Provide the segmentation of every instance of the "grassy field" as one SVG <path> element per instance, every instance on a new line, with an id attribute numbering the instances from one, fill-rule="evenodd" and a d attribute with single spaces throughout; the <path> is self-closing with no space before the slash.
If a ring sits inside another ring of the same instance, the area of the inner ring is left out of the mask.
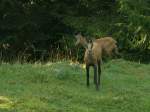
<path id="1" fill-rule="evenodd" d="M 149 112 L 150 110 L 150 65 L 140 64 L 133 62 L 125 61 L 120 59 L 110 61 L 104 64 L 102 68 L 102 85 L 100 91 L 96 91 L 93 82 L 93 73 L 90 77 L 91 81 L 90 89 L 86 87 L 85 78 L 85 70 L 82 65 L 70 63 L 71 62 L 62 62 L 43 64 L 45 65 L 37 64 L 17 64 L 12 65 L 8 64 L 1 64 L 0 67 L 0 112 Z"/>

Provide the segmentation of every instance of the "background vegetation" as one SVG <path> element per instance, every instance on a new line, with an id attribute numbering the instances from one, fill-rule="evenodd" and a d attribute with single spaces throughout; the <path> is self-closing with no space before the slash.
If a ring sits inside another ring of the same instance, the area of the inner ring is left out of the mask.
<path id="1" fill-rule="evenodd" d="M 124 54 L 124 58 L 133 59 L 144 61 L 149 59 L 150 51 L 150 1 L 148 0 L 0 0 L 0 56 L 1 60 L 8 61 L 18 59 L 26 61 L 34 61 L 38 59 L 44 60 L 48 57 L 52 60 L 59 58 L 63 58 L 68 59 L 78 57 L 76 58 L 81 59 L 82 55 L 81 50 L 79 52 L 74 46 L 74 37 L 73 35 L 77 32 L 82 32 L 85 36 L 96 37 L 96 38 L 104 36 L 113 36 L 118 42 L 120 51 Z"/>

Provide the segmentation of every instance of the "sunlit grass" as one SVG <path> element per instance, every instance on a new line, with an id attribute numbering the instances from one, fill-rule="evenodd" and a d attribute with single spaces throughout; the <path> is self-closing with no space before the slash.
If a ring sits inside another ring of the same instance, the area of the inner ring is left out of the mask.
<path id="1" fill-rule="evenodd" d="M 12 108 L 13 104 L 13 102 L 8 98 L 4 96 L 0 96 L 0 109 L 8 109 Z"/>
<path id="2" fill-rule="evenodd" d="M 17 63 L 12 65 L 10 64 L 2 64 L 0 67 L 0 112 L 62 112 L 149 112 L 150 108 L 150 75 L 150 65 L 141 64 L 133 62 L 121 60 L 113 60 L 102 65 L 101 90 L 97 92 L 93 83 L 93 70 L 91 70 L 90 77 L 90 86 L 88 89 L 86 86 L 86 78 L 84 64 L 79 64 L 78 62 L 66 61 L 59 62 L 53 63 L 50 62 L 46 64 L 37 63 L 35 64 L 21 64 Z"/>

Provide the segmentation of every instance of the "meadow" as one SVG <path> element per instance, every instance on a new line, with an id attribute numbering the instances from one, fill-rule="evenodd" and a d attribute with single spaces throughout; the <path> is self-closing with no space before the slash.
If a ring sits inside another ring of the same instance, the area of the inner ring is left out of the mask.
<path id="1" fill-rule="evenodd" d="M 93 83 L 93 71 L 91 68 L 90 79 L 90 86 L 88 89 L 86 86 L 86 78 L 84 65 L 76 63 L 72 63 L 71 61 L 66 61 L 51 63 L 42 64 L 38 63 L 34 64 L 19 64 L 21 63 L 10 64 L 4 63 L 0 65 L 0 112 L 149 112 L 150 110 L 150 64 L 141 64 L 136 62 L 126 61 L 122 59 L 116 59 L 103 64 L 102 67 L 101 88 L 97 92 Z"/>

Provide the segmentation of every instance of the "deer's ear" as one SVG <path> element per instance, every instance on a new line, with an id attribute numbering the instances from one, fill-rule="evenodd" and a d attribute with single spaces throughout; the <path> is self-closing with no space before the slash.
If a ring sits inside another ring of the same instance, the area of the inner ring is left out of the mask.
<path id="1" fill-rule="evenodd" d="M 91 38 L 91 39 L 93 43 L 96 39 L 94 37 Z"/>
<path id="2" fill-rule="evenodd" d="M 88 44 L 84 45 L 84 48 L 87 49 L 88 49 Z"/>
<path id="3" fill-rule="evenodd" d="M 91 50 L 93 47 L 93 41 L 91 44 Z"/>
<path id="4" fill-rule="evenodd" d="M 76 35 L 74 35 L 75 39 L 77 39 Z"/>
<path id="5" fill-rule="evenodd" d="M 74 36 L 77 40 L 77 34 L 74 34 Z"/>
<path id="6" fill-rule="evenodd" d="M 81 32 L 76 33 L 79 35 L 82 35 Z"/>
<path id="7" fill-rule="evenodd" d="M 73 36 L 77 39 L 78 39 L 82 36 L 80 32 L 78 33 L 77 33 Z"/>

